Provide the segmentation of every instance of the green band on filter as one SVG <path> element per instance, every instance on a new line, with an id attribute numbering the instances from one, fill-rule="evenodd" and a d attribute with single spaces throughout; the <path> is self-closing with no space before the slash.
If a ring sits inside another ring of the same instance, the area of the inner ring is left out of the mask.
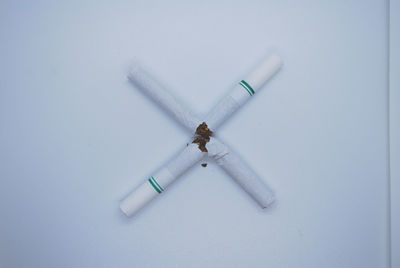
<path id="1" fill-rule="evenodd" d="M 155 181 L 155 184 L 162 190 L 160 191 L 164 191 L 164 190 L 158 183 L 154 178 L 152 175 L 151 177 L 153 181 L 154 183 Z"/>
<path id="2" fill-rule="evenodd" d="M 162 190 L 161 192 L 161 188 L 160 190 L 152 180 L 150 177 L 148 180 L 149 182 L 158 193 L 161 194 Z"/>
<path id="3" fill-rule="evenodd" d="M 255 93 L 251 86 L 244 80 L 242 80 L 239 84 L 243 87 L 244 87 L 246 91 L 250 94 L 250 96 L 254 95 Z"/>
<path id="4" fill-rule="evenodd" d="M 251 93 L 247 87 L 241 83 L 239 83 L 249 94 L 251 97 Z"/>

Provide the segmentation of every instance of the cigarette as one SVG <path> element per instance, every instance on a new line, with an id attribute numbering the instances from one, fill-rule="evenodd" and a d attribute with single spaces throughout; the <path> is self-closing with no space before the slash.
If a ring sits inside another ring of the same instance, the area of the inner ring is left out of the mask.
<path id="1" fill-rule="evenodd" d="M 124 212 L 126 216 L 130 217 L 137 213 L 138 211 L 155 198 L 164 192 L 167 187 L 187 170 L 202 159 L 207 154 L 199 150 L 196 144 L 190 144 L 164 167 L 151 176 L 143 183 L 126 197 L 120 204 L 120 209 Z"/>
<path id="2" fill-rule="evenodd" d="M 258 92 L 267 81 L 272 78 L 275 73 L 282 67 L 282 60 L 277 54 L 273 54 L 260 63 L 257 67 L 235 86 L 231 92 L 216 105 L 206 117 L 205 121 L 209 127 L 214 131 L 228 118 L 246 102 L 257 92 Z"/>
<path id="3" fill-rule="evenodd" d="M 249 166 L 237 155 L 232 151 L 227 149 L 227 147 L 222 143 L 214 139 L 214 143 L 210 141 L 207 145 L 208 155 L 213 158 L 220 167 L 238 183 L 240 187 L 246 191 L 262 208 L 266 208 L 271 205 L 275 201 L 275 197 L 273 193 L 270 189 Z"/>
<path id="4" fill-rule="evenodd" d="M 282 59 L 276 54 L 272 54 L 258 65 L 255 69 L 236 85 L 232 91 L 216 105 L 206 117 L 205 121 L 210 129 L 214 131 L 229 117 L 254 95 L 282 66 Z M 137 65 L 136 65 L 127 76 L 129 80 L 159 105 L 169 112 L 171 116 L 179 122 L 192 133 L 202 121 L 198 118 L 173 97 L 165 88 L 145 71 Z"/>
<path id="5" fill-rule="evenodd" d="M 163 192 L 166 187 L 186 170 L 200 160 L 204 155 L 198 158 L 200 151 L 192 144 L 185 150 L 167 166 L 151 177 L 121 202 L 120 209 L 128 216 L 132 216 L 144 206 L 158 195 Z M 268 207 L 274 200 L 274 195 L 267 185 L 235 154 L 216 138 L 211 138 L 209 143 L 207 143 L 207 149 L 210 148 L 209 155 L 217 160 L 216 162 L 263 208 Z M 262 63 L 258 68 L 247 76 L 246 80 L 242 80 L 239 87 L 235 87 L 232 93 L 220 102 L 207 117 L 207 123 L 212 122 L 214 129 L 233 113 L 251 97 L 281 66 L 281 60 L 277 55 L 273 55 Z M 165 88 L 137 65 L 128 76 L 129 80 L 132 82 L 147 95 L 172 115 L 175 119 L 192 132 L 198 125 L 200 120 L 172 96 Z M 251 95 L 245 86 L 249 86 L 248 81 L 253 85 Z M 192 152 L 193 145 L 196 150 Z M 245 91 L 249 95 L 243 94 Z M 184 159 L 189 159 L 185 163 Z M 178 170 L 173 168 L 178 166 Z"/>
<path id="6" fill-rule="evenodd" d="M 134 215 L 154 199 L 165 191 L 167 187 L 190 168 L 202 159 L 207 154 L 199 150 L 195 144 L 189 144 L 177 157 L 173 159 L 164 167 L 151 176 L 143 183 L 126 197 L 120 204 L 120 208 L 126 216 L 131 217 Z M 226 146 L 215 138 L 210 138 L 210 142 L 207 143 L 208 155 L 214 158 L 219 165 L 263 208 L 268 207 L 274 200 L 274 196 L 272 192 L 244 162 L 235 154 L 228 150 Z"/>
<path id="7" fill-rule="evenodd" d="M 166 111 L 168 111 L 173 118 L 177 121 L 181 123 L 186 129 L 193 133 L 199 124 L 200 120 L 170 94 L 158 81 L 153 78 L 144 70 L 137 65 L 131 70 L 131 71 L 128 75 L 128 79 L 138 88 Z"/>

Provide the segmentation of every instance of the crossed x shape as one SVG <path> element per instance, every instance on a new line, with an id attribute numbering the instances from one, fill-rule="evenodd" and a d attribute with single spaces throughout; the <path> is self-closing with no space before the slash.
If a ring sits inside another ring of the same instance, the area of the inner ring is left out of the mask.
<path id="1" fill-rule="evenodd" d="M 164 87 L 138 66 L 132 69 L 128 76 L 129 80 L 171 115 L 194 136 L 194 140 L 189 144 L 174 158 L 169 161 L 167 165 L 159 170 L 124 199 L 120 203 L 121 210 L 128 216 L 132 216 L 152 200 L 159 195 L 177 178 L 207 155 L 215 160 L 217 164 L 229 174 L 262 208 L 268 207 L 274 200 L 274 195 L 268 187 L 242 159 L 233 152 L 215 136 L 215 130 L 230 116 L 252 97 L 280 68 L 282 64 L 280 57 L 274 54 L 265 60 L 234 87 L 231 92 L 220 101 L 202 121 L 174 98 Z"/>

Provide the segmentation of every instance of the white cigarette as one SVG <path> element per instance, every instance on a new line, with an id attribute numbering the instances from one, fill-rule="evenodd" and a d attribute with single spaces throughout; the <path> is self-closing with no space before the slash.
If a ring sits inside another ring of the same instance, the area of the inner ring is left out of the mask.
<path id="1" fill-rule="evenodd" d="M 207 144 L 208 155 L 216 160 L 217 164 L 223 168 L 225 172 L 231 176 L 262 208 L 266 208 L 274 202 L 275 198 L 273 193 L 270 189 L 246 163 L 237 155 L 232 151 L 227 149 L 225 145 L 215 139 Z"/>
<path id="2" fill-rule="evenodd" d="M 216 105 L 206 117 L 205 121 L 211 130 L 215 131 L 221 124 L 237 110 L 257 92 L 261 89 L 264 84 L 279 70 L 282 65 L 281 59 L 277 54 L 273 54 L 262 62 L 261 64 L 236 85 L 232 91 Z"/>
<path id="3" fill-rule="evenodd" d="M 188 168 L 200 160 L 203 156 L 197 159 L 196 155 L 204 154 L 195 145 L 196 151 L 185 150 L 165 168 L 158 172 L 155 176 L 151 177 L 120 203 L 121 210 L 128 216 L 134 215 L 137 211 L 163 191 L 167 185 L 178 177 Z M 264 208 L 271 204 L 274 200 L 272 192 L 252 170 L 236 155 L 232 152 L 228 150 L 226 146 L 213 137 L 206 146 L 211 150 L 209 154 L 216 159 L 218 164 L 252 197 L 260 206 Z M 240 87 L 235 87 L 234 91 L 217 106 L 213 110 L 207 117 L 207 125 L 213 124 L 215 128 L 234 112 L 257 90 L 279 69 L 281 62 L 278 56 L 274 55 L 265 61 L 253 72 L 244 80 L 240 82 Z M 188 129 L 192 131 L 196 128 L 201 121 L 189 111 L 182 106 L 178 101 L 146 72 L 137 66 L 129 75 L 129 79 L 148 95 L 152 99 L 170 113 L 174 118 Z M 242 82 L 247 80 L 251 82 L 254 88 L 252 94 L 248 90 Z M 187 148 L 194 148 L 192 144 Z M 249 95 L 243 94 L 245 91 Z M 184 159 L 188 159 L 185 163 Z"/>
<path id="4" fill-rule="evenodd" d="M 174 118 L 190 131 L 192 132 L 196 129 L 199 124 L 199 119 L 175 99 L 162 85 L 153 78 L 144 70 L 138 66 L 135 66 L 128 75 L 128 79 L 147 95 L 154 101 L 171 114 L 172 117 Z"/>
<path id="5" fill-rule="evenodd" d="M 196 144 L 189 144 L 177 157 L 170 161 L 167 165 L 151 176 L 120 203 L 120 209 L 129 217 L 135 215 L 138 211 L 155 198 L 164 192 L 167 187 L 187 170 L 202 159 L 206 153 L 200 151 Z M 226 146 L 220 142 L 215 138 L 211 137 L 209 142 L 206 145 L 209 156 L 213 157 L 217 162 L 228 174 L 232 176 L 235 180 L 262 208 L 266 208 L 275 200 L 272 192 L 258 177 L 238 156 L 228 150 Z"/>
<path id="6" fill-rule="evenodd" d="M 282 64 L 281 58 L 276 54 L 272 54 L 258 65 L 255 69 L 236 85 L 229 95 L 222 99 L 212 110 L 206 117 L 205 121 L 210 129 L 214 131 L 230 116 L 237 110 L 258 91 L 259 91 L 266 82 L 281 68 Z M 202 121 L 187 109 L 179 102 L 159 83 L 145 71 L 137 65 L 131 71 L 128 75 L 129 80 L 136 85 L 153 100 L 167 111 L 179 122 L 189 130 L 194 131 Z"/>
<path id="7" fill-rule="evenodd" d="M 168 186 L 188 169 L 202 159 L 207 153 L 199 151 L 197 144 L 189 144 L 179 155 L 170 161 L 167 165 L 151 176 L 143 183 L 125 198 L 120 204 L 120 208 L 129 218 L 135 214 L 148 203 L 158 196 L 163 193 Z"/>

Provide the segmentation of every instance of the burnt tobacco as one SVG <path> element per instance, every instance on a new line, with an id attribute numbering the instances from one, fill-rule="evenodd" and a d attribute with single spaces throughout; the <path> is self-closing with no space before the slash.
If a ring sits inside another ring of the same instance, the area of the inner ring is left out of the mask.
<path id="1" fill-rule="evenodd" d="M 206 147 L 206 143 L 210 141 L 210 136 L 212 136 L 213 132 L 210 130 L 205 122 L 202 122 L 197 128 L 195 133 L 195 137 L 192 143 L 198 144 L 198 148 L 203 152 L 208 152 L 207 148 Z"/>

